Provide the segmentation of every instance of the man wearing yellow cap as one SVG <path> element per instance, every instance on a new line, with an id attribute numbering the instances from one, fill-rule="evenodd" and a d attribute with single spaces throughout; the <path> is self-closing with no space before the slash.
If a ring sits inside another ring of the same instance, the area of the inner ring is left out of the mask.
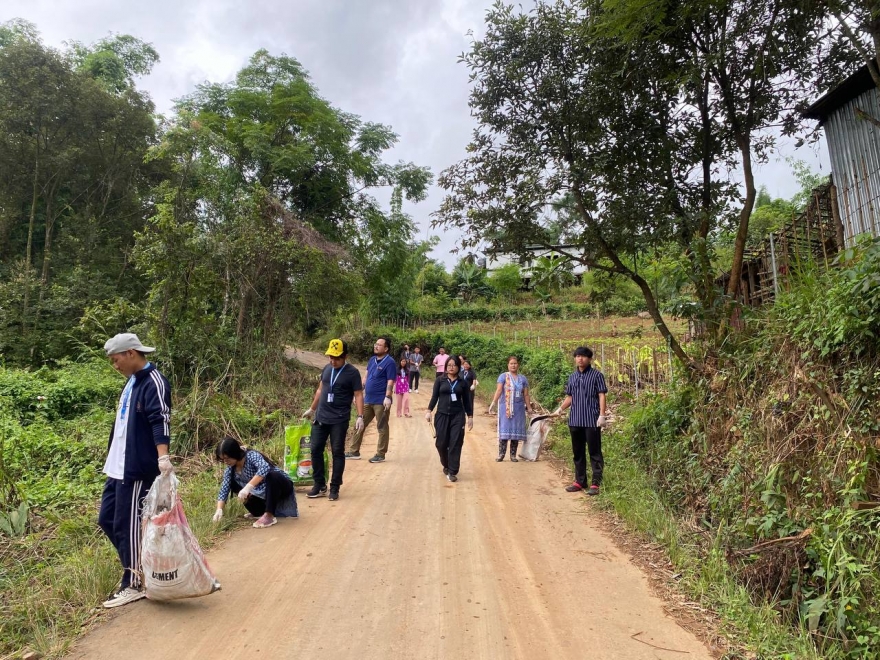
<path id="1" fill-rule="evenodd" d="M 346 362 L 348 350 L 347 344 L 342 339 L 332 339 L 325 354 L 329 357 L 329 363 L 324 369 L 311 406 L 304 413 L 302 417 L 312 419 L 311 447 L 314 487 L 306 494 L 310 499 L 328 495 L 329 500 L 338 500 L 345 464 L 345 440 L 350 421 L 352 402 L 356 404 L 357 414 L 355 426 L 356 431 L 364 429 L 363 411 L 364 403 L 362 380 L 358 369 Z M 332 459 L 332 472 L 328 494 L 324 461 L 324 451 L 329 437 Z"/>

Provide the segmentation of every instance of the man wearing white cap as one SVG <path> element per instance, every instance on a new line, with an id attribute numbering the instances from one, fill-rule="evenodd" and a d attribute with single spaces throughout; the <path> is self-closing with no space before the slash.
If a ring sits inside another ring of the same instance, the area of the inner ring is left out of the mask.
<path id="1" fill-rule="evenodd" d="M 141 577 L 140 547 L 141 543 L 141 515 L 144 497 L 157 476 L 174 471 L 169 455 L 171 400 L 169 383 L 153 364 L 147 361 L 146 356 L 156 348 L 143 346 L 136 334 L 124 333 L 113 337 L 105 343 L 104 349 L 114 368 L 128 379 L 118 402 L 116 417 L 110 436 L 108 453 L 103 470 L 107 477 L 102 497 L 98 523 L 116 549 L 123 567 L 123 576 L 118 588 L 103 605 L 107 608 L 117 607 L 145 597 Z"/>

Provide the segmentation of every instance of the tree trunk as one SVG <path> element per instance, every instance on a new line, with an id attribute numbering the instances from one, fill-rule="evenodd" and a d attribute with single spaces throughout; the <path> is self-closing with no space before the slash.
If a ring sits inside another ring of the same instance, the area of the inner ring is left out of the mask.
<path id="1" fill-rule="evenodd" d="M 680 343 L 666 325 L 649 284 L 643 277 L 625 265 L 616 252 L 602 239 L 591 220 L 591 216 L 586 210 L 580 190 L 573 185 L 573 193 L 578 209 L 587 225 L 592 227 L 597 233 L 597 241 L 605 254 L 612 262 L 616 272 L 625 275 L 638 285 L 641 290 L 650 314 L 661 334 L 667 342 L 672 351 L 684 366 L 693 371 L 702 371 L 704 366 L 695 360 L 684 351 Z"/>
<path id="2" fill-rule="evenodd" d="M 727 288 L 727 294 L 731 299 L 735 299 L 739 292 L 745 248 L 748 232 L 750 217 L 753 210 L 756 194 L 750 147 L 750 140 L 748 135 L 743 133 L 737 133 L 736 140 L 742 159 L 742 165 L 746 191 L 746 197 L 739 216 L 739 223 L 735 241 L 733 258 L 731 266 L 730 277 Z"/>
<path id="3" fill-rule="evenodd" d="M 32 200 L 29 217 L 28 235 L 26 248 L 25 269 L 25 280 L 21 322 L 22 334 L 26 335 L 27 324 L 29 311 L 31 279 L 31 273 L 33 246 L 33 238 L 35 226 L 36 209 L 39 197 L 39 188 L 38 184 L 39 172 L 39 144 L 37 143 L 36 147 L 37 151 L 34 168 L 34 174 L 32 186 Z"/>

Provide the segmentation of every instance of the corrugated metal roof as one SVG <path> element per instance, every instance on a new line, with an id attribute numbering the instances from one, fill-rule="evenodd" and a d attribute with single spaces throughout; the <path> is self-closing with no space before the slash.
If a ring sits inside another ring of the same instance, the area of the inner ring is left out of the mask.
<path id="1" fill-rule="evenodd" d="M 810 105 L 804 113 L 805 117 L 819 120 L 822 124 L 836 110 L 865 92 L 876 87 L 866 64 L 836 87 Z"/>

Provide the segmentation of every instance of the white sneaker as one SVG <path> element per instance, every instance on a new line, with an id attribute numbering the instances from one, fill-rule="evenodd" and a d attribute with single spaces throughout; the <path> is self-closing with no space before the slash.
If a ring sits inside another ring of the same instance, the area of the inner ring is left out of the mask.
<path id="1" fill-rule="evenodd" d="M 108 609 L 118 607 L 144 598 L 146 594 L 144 590 L 129 587 L 119 591 L 106 601 L 104 601 L 103 606 Z"/>

